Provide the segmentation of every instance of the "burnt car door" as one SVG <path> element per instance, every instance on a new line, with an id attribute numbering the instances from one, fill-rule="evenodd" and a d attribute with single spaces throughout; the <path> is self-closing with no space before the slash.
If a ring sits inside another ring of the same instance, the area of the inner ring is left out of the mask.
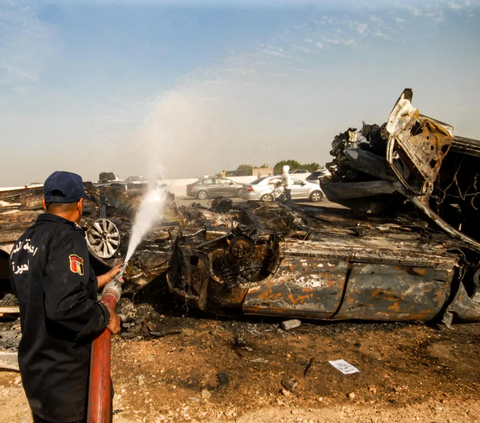
<path id="1" fill-rule="evenodd" d="M 287 240 L 282 244 L 280 262 L 273 274 L 259 285 L 249 289 L 243 304 L 243 311 L 248 314 L 279 315 L 320 319 L 342 320 L 351 319 L 394 321 L 409 320 L 431 320 L 441 311 L 450 293 L 451 283 L 458 265 L 458 258 L 448 252 L 440 245 L 418 245 L 417 240 L 403 234 L 389 234 L 388 242 L 381 238 L 357 238 L 332 234 L 320 242 Z"/>
<path id="2" fill-rule="evenodd" d="M 331 257 L 325 256 L 323 248 L 312 242 L 285 242 L 282 248 L 282 259 L 273 277 L 267 279 L 260 285 L 249 289 L 243 304 L 243 311 L 247 314 L 276 315 L 284 315 L 302 317 L 312 317 L 318 319 L 326 319 L 333 316 L 340 306 L 348 270 L 348 264 L 342 257 Z"/>

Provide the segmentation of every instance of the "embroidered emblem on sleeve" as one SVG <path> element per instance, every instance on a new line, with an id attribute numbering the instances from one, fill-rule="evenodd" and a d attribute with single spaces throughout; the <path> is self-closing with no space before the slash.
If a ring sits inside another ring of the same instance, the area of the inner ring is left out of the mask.
<path id="1" fill-rule="evenodd" d="M 79 256 L 75 254 L 69 255 L 70 267 L 71 272 L 76 273 L 80 275 L 84 275 L 84 259 Z"/>

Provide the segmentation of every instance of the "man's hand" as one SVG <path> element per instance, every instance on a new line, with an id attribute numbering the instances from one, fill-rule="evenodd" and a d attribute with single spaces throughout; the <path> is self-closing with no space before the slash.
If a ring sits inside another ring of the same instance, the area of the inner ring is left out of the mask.
<path id="1" fill-rule="evenodd" d="M 101 301 L 103 305 L 107 308 L 110 314 L 110 318 L 108 322 L 107 327 L 113 335 L 119 333 L 120 329 L 120 320 L 118 316 L 114 310 L 109 306 Z"/>
<path id="2" fill-rule="evenodd" d="M 123 265 L 123 263 L 120 263 L 113 267 L 111 270 L 104 274 L 97 277 L 98 288 L 100 289 L 113 280 L 116 275 L 120 272 Z"/>

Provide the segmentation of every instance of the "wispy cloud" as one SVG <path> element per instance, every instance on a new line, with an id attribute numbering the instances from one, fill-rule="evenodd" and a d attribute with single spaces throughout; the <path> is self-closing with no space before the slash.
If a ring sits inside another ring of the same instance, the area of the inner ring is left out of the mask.
<path id="1" fill-rule="evenodd" d="M 54 51 L 55 39 L 55 32 L 54 28 L 40 20 L 33 9 L 21 2 L 3 1 L 0 4 L 0 84 L 13 87 L 22 90 L 38 81 L 41 72 L 50 54 Z"/>
<path id="2" fill-rule="evenodd" d="M 409 10 L 412 16 L 417 17 L 419 17 L 423 15 L 424 14 L 422 10 L 418 8 L 414 7 L 409 7 Z"/>
<path id="3" fill-rule="evenodd" d="M 263 49 L 259 52 L 272 56 L 280 57 L 284 57 L 285 55 L 282 50 L 283 49 Z"/>
<path id="4" fill-rule="evenodd" d="M 432 19 L 437 22 L 444 22 L 446 19 L 445 15 L 443 11 L 444 10 L 435 10 L 437 11 L 432 11 L 427 13 L 426 15 L 427 17 Z"/>
<path id="5" fill-rule="evenodd" d="M 358 34 L 363 35 L 367 32 L 368 28 L 368 24 L 366 23 L 362 23 L 355 21 L 354 21 L 349 24 L 350 28 L 358 32 Z"/>
<path id="6" fill-rule="evenodd" d="M 340 41 L 339 39 L 336 35 L 333 37 L 323 37 L 322 40 L 326 43 L 337 45 L 341 42 Z"/>
<path id="7" fill-rule="evenodd" d="M 376 31 L 375 31 L 373 35 L 377 37 L 382 38 L 386 40 L 391 40 L 391 36 L 382 32 L 383 31 L 378 30 Z"/>

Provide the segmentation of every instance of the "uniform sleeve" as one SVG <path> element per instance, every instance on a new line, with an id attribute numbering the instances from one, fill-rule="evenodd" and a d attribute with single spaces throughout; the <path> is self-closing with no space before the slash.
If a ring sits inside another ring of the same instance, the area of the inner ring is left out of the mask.
<path id="1" fill-rule="evenodd" d="M 52 241 L 45 269 L 45 275 L 42 283 L 44 294 L 45 310 L 48 319 L 76 334 L 75 340 L 79 340 L 84 337 L 101 332 L 107 325 L 110 315 L 105 306 L 99 302 L 88 297 L 87 285 L 92 283 L 89 279 L 89 262 L 88 251 L 85 240 L 80 232 L 70 232 L 65 236 Z"/>

